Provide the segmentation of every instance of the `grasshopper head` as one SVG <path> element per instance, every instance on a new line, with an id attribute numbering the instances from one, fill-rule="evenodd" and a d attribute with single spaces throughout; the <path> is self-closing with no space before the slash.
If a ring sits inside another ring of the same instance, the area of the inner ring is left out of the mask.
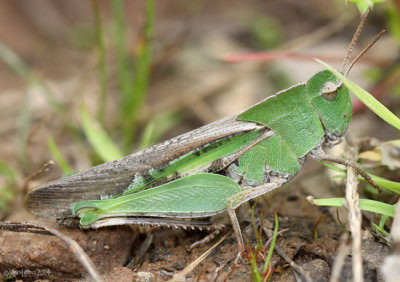
<path id="1" fill-rule="evenodd" d="M 325 131 L 327 137 L 332 138 L 339 137 L 344 134 L 352 115 L 352 107 L 348 89 L 340 83 L 340 81 L 332 74 L 326 70 L 318 73 L 311 78 L 307 83 L 308 93 L 311 104 L 323 124 Z"/>

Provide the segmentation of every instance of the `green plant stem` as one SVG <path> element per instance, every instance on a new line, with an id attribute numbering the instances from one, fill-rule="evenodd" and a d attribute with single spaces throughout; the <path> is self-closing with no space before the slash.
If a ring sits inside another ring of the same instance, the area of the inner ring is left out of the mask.
<path id="1" fill-rule="evenodd" d="M 47 143 L 48 147 L 56 161 L 58 163 L 62 170 L 64 175 L 69 174 L 73 171 L 72 170 L 63 156 L 56 143 L 53 137 L 51 137 L 47 139 Z"/>

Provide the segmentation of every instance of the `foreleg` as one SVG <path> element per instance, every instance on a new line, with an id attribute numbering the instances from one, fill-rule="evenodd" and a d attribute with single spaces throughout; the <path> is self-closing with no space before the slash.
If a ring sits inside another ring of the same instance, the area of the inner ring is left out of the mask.
<path id="1" fill-rule="evenodd" d="M 310 154 L 311 157 L 317 160 L 331 162 L 343 165 L 347 167 L 351 167 L 355 170 L 357 174 L 361 175 L 365 180 L 365 181 L 378 190 L 381 191 L 381 189 L 379 185 L 375 183 L 372 179 L 367 173 L 362 170 L 358 164 L 350 160 L 342 159 L 340 158 L 327 155 L 321 148 L 318 148 L 311 151 Z"/>

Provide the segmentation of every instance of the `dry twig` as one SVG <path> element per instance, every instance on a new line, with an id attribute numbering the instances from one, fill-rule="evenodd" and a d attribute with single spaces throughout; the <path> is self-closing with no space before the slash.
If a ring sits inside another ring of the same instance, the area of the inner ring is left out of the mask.
<path id="1" fill-rule="evenodd" d="M 29 182 L 36 178 L 40 176 L 44 173 L 48 171 L 51 166 L 54 165 L 54 161 L 51 160 L 46 163 L 38 170 L 27 177 L 24 182 L 22 186 L 22 190 L 25 194 L 27 192 L 29 184 Z"/>
<path id="2" fill-rule="evenodd" d="M 363 272 L 361 250 L 361 221 L 362 217 L 360 208 L 359 207 L 359 195 L 357 192 L 358 178 L 355 169 L 350 166 L 347 169 L 346 195 L 347 207 L 349 212 L 348 215 L 349 222 L 352 239 L 352 257 L 353 281 L 358 282 L 363 282 Z"/>
<path id="3" fill-rule="evenodd" d="M 343 233 L 340 239 L 340 244 L 336 254 L 334 262 L 332 268 L 330 282 L 338 282 L 340 279 L 340 275 L 344 265 L 346 258 L 346 257 L 350 251 L 350 247 L 348 243 L 348 233 L 346 232 L 344 233 Z"/>
<path id="4" fill-rule="evenodd" d="M 229 232 L 223 237 L 215 244 L 209 249 L 195 260 L 187 266 L 180 272 L 175 274 L 171 280 L 169 280 L 170 282 L 177 281 L 185 281 L 185 276 L 191 272 L 198 265 L 217 247 L 229 236 L 230 236 L 232 232 Z"/>
<path id="5" fill-rule="evenodd" d="M 396 205 L 395 215 L 391 229 L 390 236 L 393 241 L 392 250 L 392 254 L 386 257 L 382 266 L 381 271 L 384 278 L 384 281 L 389 282 L 396 282 L 400 281 L 400 199 Z"/>

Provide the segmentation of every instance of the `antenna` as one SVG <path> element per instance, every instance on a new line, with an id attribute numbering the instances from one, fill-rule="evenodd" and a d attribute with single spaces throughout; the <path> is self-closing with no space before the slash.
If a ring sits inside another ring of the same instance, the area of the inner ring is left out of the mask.
<path id="1" fill-rule="evenodd" d="M 343 73 L 349 61 L 353 50 L 359 37 L 362 30 L 366 21 L 369 12 L 369 8 L 364 14 L 362 14 L 360 22 L 354 35 L 349 45 L 347 53 L 345 58 L 342 64 L 341 68 L 341 72 Z"/>
<path id="2" fill-rule="evenodd" d="M 387 30 L 381 30 L 379 34 L 360 52 L 353 60 L 349 66 L 349 67 L 347 70 L 344 74 L 344 75 L 346 78 L 348 74 L 357 61 L 375 44 L 386 31 Z M 337 86 L 337 88 L 340 88 L 342 86 L 343 82 L 341 80 L 340 82 Z"/>
<path id="3" fill-rule="evenodd" d="M 384 29 L 380 31 L 380 32 L 357 56 L 358 57 L 355 57 L 349 66 L 349 67 L 345 73 L 344 74 L 345 78 L 347 76 L 351 69 L 360 58 L 375 44 L 386 31 Z"/>

